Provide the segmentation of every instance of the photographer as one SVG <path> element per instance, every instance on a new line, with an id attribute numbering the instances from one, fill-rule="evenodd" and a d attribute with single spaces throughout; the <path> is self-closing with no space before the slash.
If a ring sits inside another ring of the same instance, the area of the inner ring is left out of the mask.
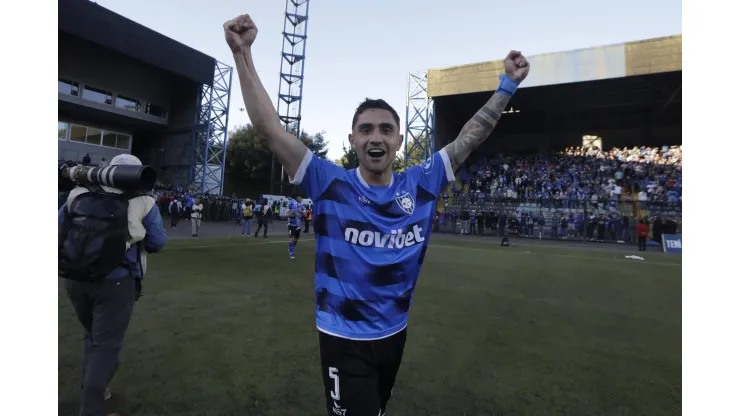
<path id="1" fill-rule="evenodd" d="M 104 401 L 110 397 L 108 386 L 116 371 L 124 337 L 132 315 L 135 302 L 141 294 L 141 279 L 146 275 L 146 252 L 155 253 L 163 248 L 167 239 L 160 214 L 152 197 L 141 193 L 130 193 L 109 186 L 97 185 L 91 179 L 87 185 L 74 187 L 58 214 L 59 236 L 59 275 L 63 278 L 66 291 L 84 331 L 84 356 L 82 382 L 83 395 L 80 416 L 96 416 L 104 414 Z M 110 166 L 141 166 L 140 160 L 132 155 L 122 154 L 112 159 Z M 76 179 L 87 177 L 95 178 L 94 172 L 82 172 Z"/>

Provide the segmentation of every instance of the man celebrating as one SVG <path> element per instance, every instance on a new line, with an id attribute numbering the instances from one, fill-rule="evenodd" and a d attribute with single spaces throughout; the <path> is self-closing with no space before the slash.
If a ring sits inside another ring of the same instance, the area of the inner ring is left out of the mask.
<path id="1" fill-rule="evenodd" d="M 288 203 L 288 210 L 287 215 L 289 219 L 288 221 L 289 235 L 289 254 L 291 259 L 295 259 L 294 249 L 300 237 L 301 229 L 301 223 L 302 219 L 305 214 L 305 209 L 301 203 L 303 198 L 300 196 L 296 196 L 295 198 L 291 198 Z"/>
<path id="2" fill-rule="evenodd" d="M 314 202 L 314 232 L 316 236 L 315 294 L 317 324 L 328 415 L 375 416 L 384 414 L 401 361 L 406 338 L 406 326 L 413 293 L 430 237 L 432 216 L 437 196 L 446 184 L 454 179 L 454 172 L 474 150 L 490 135 L 511 97 L 529 71 L 529 64 L 521 52 L 511 51 L 505 59 L 505 75 L 501 75 L 499 88 L 489 101 L 467 122 L 456 139 L 425 162 L 400 174 L 392 173 L 392 163 L 402 144 L 399 115 L 383 100 L 366 100 L 355 110 L 349 142 L 359 158 L 360 168 L 348 170 L 313 155 L 302 142 L 282 128 L 277 114 L 258 76 L 252 59 L 251 48 L 257 34 L 257 28 L 248 14 L 224 23 L 225 38 L 233 53 L 248 116 L 288 173 L 293 184 L 299 185 Z"/>

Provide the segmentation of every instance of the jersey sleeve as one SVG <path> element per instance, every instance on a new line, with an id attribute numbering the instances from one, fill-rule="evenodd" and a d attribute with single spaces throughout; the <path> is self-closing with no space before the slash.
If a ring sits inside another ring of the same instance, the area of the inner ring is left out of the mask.
<path id="1" fill-rule="evenodd" d="M 289 178 L 291 184 L 296 185 L 308 195 L 310 199 L 315 200 L 327 189 L 334 179 L 340 177 L 347 172 L 344 168 L 326 160 L 316 156 L 308 149 L 298 169 L 294 178 Z"/>
<path id="2" fill-rule="evenodd" d="M 455 180 L 455 175 L 451 165 L 449 157 L 445 149 L 442 149 L 434 154 L 422 164 L 411 167 L 407 170 L 407 174 L 428 191 L 433 193 L 436 198 L 447 184 Z"/>

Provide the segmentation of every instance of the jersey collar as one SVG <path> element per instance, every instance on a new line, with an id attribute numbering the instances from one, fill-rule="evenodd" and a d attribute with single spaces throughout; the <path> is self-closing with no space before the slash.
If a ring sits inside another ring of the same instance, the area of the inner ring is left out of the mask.
<path id="1" fill-rule="evenodd" d="M 366 182 L 359 172 L 359 168 L 355 168 L 356 175 L 358 179 L 363 186 L 368 189 L 370 189 L 370 187 Z M 393 185 L 394 181 L 394 176 L 392 173 L 390 184 L 386 187 L 390 187 Z"/>

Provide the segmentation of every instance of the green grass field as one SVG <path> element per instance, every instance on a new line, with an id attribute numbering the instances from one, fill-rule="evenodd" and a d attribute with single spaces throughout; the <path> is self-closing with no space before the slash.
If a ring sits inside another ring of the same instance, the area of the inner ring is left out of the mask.
<path id="1" fill-rule="evenodd" d="M 589 251 L 564 247 L 522 246 L 503 248 L 474 237 L 464 241 L 434 235 L 428 251 L 410 313 L 408 340 L 394 395 L 389 406 L 389 416 L 404 415 L 679 415 L 681 411 L 681 258 L 652 252 L 644 255 L 646 261 L 624 260 L 625 252 Z M 125 416 L 140 415 L 324 415 L 317 332 L 314 325 L 313 280 L 313 243 L 307 235 L 297 248 L 298 259 L 290 262 L 283 236 L 268 239 L 220 238 L 171 240 L 164 252 L 150 257 L 144 296 L 137 304 L 118 372 L 112 386 L 115 409 Z M 76 415 L 79 395 L 82 331 L 60 284 L 59 305 L 59 415 Z"/>

